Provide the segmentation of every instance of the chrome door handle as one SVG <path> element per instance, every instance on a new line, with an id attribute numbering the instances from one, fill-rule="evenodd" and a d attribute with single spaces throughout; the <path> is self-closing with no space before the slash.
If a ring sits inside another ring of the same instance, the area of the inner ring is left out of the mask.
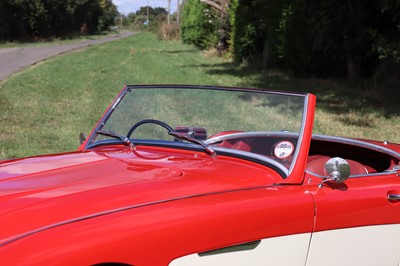
<path id="1" fill-rule="evenodd" d="M 400 194 L 389 194 L 388 196 L 388 200 L 391 201 L 400 201 Z"/>

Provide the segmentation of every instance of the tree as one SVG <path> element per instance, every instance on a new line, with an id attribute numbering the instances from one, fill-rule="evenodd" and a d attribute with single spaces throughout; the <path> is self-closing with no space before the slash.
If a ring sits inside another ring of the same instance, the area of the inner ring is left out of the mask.
<path id="1" fill-rule="evenodd" d="M 184 4 L 183 9 L 181 29 L 181 36 L 183 41 L 187 43 L 193 44 L 200 48 L 206 49 L 216 47 L 218 40 L 217 36 L 218 22 L 218 16 L 216 12 L 205 4 L 197 0 L 187 0 Z"/>
<path id="2" fill-rule="evenodd" d="M 296 75 L 326 77 L 346 77 L 353 80 L 371 76 L 376 72 L 385 73 L 389 72 L 393 76 L 399 78 L 400 68 L 400 0 L 385 0 L 369 1 L 355 0 L 349 1 L 341 0 L 198 0 L 188 0 L 185 5 L 182 27 L 182 37 L 184 41 L 195 44 L 203 49 L 211 46 L 202 44 L 202 40 L 209 40 L 211 36 L 216 36 L 219 44 L 229 45 L 236 62 L 253 62 L 265 68 L 282 68 Z M 204 16 L 205 5 L 212 9 L 215 14 L 216 22 L 213 29 L 207 32 L 205 22 L 208 18 Z"/>
<path id="3" fill-rule="evenodd" d="M 118 13 L 116 6 L 113 4 L 111 0 L 102 0 L 100 5 L 101 9 L 101 14 L 99 18 L 98 30 L 101 31 L 106 30 L 115 23 L 115 18 L 117 17 Z"/>
<path id="4" fill-rule="evenodd" d="M 166 19 L 167 13 L 166 9 L 161 7 L 154 7 L 156 8 L 144 6 L 139 8 L 140 9 L 136 11 L 133 25 L 137 28 L 141 28 L 146 27 L 146 29 L 148 29 L 153 32 L 157 32 L 160 24 Z M 150 24 L 147 24 L 147 20 L 149 20 L 148 23 Z"/>
<path id="5" fill-rule="evenodd" d="M 340 1 L 332 0 L 326 1 L 306 0 L 308 16 L 310 19 L 311 30 L 312 34 L 308 32 L 308 37 L 312 45 L 313 53 L 322 55 L 326 60 L 326 65 L 334 66 L 333 71 L 337 75 L 342 73 L 347 75 L 350 79 L 357 79 L 361 77 L 363 73 L 362 64 L 364 60 L 368 60 L 370 49 L 370 37 L 369 32 L 370 24 L 373 20 L 377 10 L 377 4 L 373 1 L 363 1 L 359 0 L 351 1 Z"/>
<path id="6" fill-rule="evenodd" d="M 72 34 L 79 32 L 83 33 L 104 30 L 114 23 L 114 19 L 117 14 L 116 6 L 109 0 L 65 0 L 61 1 L 57 0 L 0 0 L 0 20 L 1 24 L 0 29 L 0 38 L 3 40 L 17 40 L 41 38 L 45 38 L 53 36 L 62 36 Z"/>
<path id="7" fill-rule="evenodd" d="M 140 7 L 139 10 L 136 11 L 136 15 L 143 15 L 147 16 L 147 10 L 149 13 L 149 20 L 153 20 L 158 16 L 162 14 L 165 15 L 167 15 L 167 12 L 165 8 L 159 7 L 154 7 L 156 8 L 144 6 L 142 7 Z"/>
<path id="8" fill-rule="evenodd" d="M 288 5 L 286 0 L 254 0 L 250 1 L 242 0 L 238 1 L 235 11 L 235 18 L 233 38 L 233 46 L 235 60 L 238 62 L 247 61 L 255 61 L 265 67 L 272 67 L 278 64 L 279 49 L 278 42 L 284 43 L 284 38 L 282 40 L 283 32 L 278 30 L 280 25 L 286 25 L 285 19 L 289 18 L 283 14 L 284 8 Z"/>
<path id="9" fill-rule="evenodd" d="M 229 5 L 229 0 L 199 0 L 202 2 L 216 9 L 220 12 L 223 13 L 227 13 Z"/>
<path id="10" fill-rule="evenodd" d="M 202 2 L 215 9 L 219 15 L 217 35 L 218 39 L 217 50 L 218 54 L 221 55 L 225 53 L 228 49 L 228 43 L 230 38 L 231 26 L 230 22 L 229 15 L 230 0 L 199 0 Z"/>
<path id="11" fill-rule="evenodd" d="M 375 80 L 384 81 L 392 79 L 400 80 L 400 0 L 382 0 L 379 6 L 379 10 L 378 17 L 375 19 L 370 31 L 372 38 L 372 51 L 377 54 L 379 60 L 377 68 L 374 75 Z"/>

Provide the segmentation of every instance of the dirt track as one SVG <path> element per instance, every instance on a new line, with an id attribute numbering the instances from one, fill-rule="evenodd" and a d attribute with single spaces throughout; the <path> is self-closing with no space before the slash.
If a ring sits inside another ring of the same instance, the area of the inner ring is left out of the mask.
<path id="1" fill-rule="evenodd" d="M 125 31 L 118 34 L 110 35 L 100 39 L 86 41 L 68 44 L 47 46 L 32 47 L 16 48 L 6 48 L 0 49 L 0 80 L 1 80 L 12 74 L 17 72 L 26 67 L 49 58 L 69 51 L 78 49 L 119 39 L 130 36 L 134 32 Z"/>

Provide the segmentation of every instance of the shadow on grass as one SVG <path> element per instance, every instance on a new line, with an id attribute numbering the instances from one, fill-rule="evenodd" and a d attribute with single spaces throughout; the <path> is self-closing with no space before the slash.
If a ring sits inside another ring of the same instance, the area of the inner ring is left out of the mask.
<path id="1" fill-rule="evenodd" d="M 192 53 L 198 51 L 194 49 L 190 49 L 192 50 L 161 50 L 158 52 L 162 53 L 175 54 L 177 54 Z"/>
<path id="2" fill-rule="evenodd" d="M 243 87 L 248 87 L 263 88 L 282 91 L 309 92 L 317 95 L 317 108 L 333 114 L 342 114 L 338 119 L 347 124 L 363 127 L 373 127 L 373 121 L 366 121 L 364 117 L 372 113 L 377 113 L 387 118 L 400 115 L 400 81 L 388 81 L 384 83 L 377 84 L 370 81 L 362 81 L 350 82 L 345 80 L 331 79 L 321 79 L 311 78 L 305 79 L 293 78 L 283 72 L 276 70 L 267 70 L 261 71 L 253 67 L 246 67 L 240 66 L 230 63 L 222 63 L 217 65 L 213 64 L 192 65 L 191 67 L 200 67 L 205 69 L 211 75 L 219 75 L 240 77 L 243 81 L 236 86 Z M 359 118 L 354 115 L 354 113 L 364 115 Z"/>

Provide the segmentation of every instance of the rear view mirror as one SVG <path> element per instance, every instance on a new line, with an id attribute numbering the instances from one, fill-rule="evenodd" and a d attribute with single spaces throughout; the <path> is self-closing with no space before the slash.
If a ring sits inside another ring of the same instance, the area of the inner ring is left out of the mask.
<path id="1" fill-rule="evenodd" d="M 330 159 L 325 163 L 324 167 L 325 173 L 327 177 L 319 184 L 319 188 L 321 188 L 324 182 L 332 181 L 336 183 L 343 183 L 350 175 L 350 166 L 348 162 L 344 159 L 339 157 L 335 157 Z"/>
<path id="2" fill-rule="evenodd" d="M 82 144 L 86 141 L 86 137 L 84 133 L 82 132 L 80 132 L 79 135 L 79 140 L 80 144 Z"/>
<path id="3" fill-rule="evenodd" d="M 329 179 L 337 183 L 342 183 L 349 177 L 350 173 L 350 166 L 348 162 L 346 160 L 339 157 L 335 157 L 330 159 L 326 162 L 326 163 L 324 167 Z"/>

